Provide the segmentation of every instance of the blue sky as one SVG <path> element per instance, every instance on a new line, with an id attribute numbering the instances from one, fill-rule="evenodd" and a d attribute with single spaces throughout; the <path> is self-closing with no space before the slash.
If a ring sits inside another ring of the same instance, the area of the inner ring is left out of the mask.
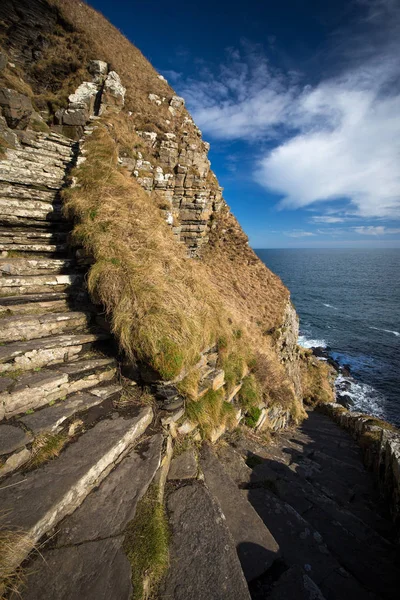
<path id="1" fill-rule="evenodd" d="M 222 0 L 194 2 L 95 0 L 90 4 L 98 9 L 136 45 L 185 100 L 206 141 L 211 143 L 210 160 L 224 191 L 225 198 L 249 236 L 251 245 L 256 248 L 291 247 L 400 247 L 400 0 L 280 0 L 256 0 L 251 3 Z"/>

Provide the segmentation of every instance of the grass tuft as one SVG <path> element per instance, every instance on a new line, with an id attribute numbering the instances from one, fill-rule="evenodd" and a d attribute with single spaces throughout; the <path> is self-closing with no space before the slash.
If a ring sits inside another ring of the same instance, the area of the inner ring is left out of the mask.
<path id="1" fill-rule="evenodd" d="M 44 463 L 54 459 L 58 456 L 69 438 L 64 434 L 41 433 L 36 437 L 32 445 L 32 456 L 28 464 L 28 468 L 36 468 Z"/>
<path id="2" fill-rule="evenodd" d="M 158 500 L 158 487 L 153 484 L 148 490 L 146 494 L 138 503 L 134 519 L 129 523 L 126 529 L 124 543 L 124 549 L 132 568 L 133 600 L 142 600 L 155 592 L 157 586 L 166 572 L 169 562 L 169 532 L 167 519 L 163 505 Z"/>
<path id="3" fill-rule="evenodd" d="M 12 595 L 18 597 L 20 596 L 19 590 L 24 582 L 23 570 L 18 566 L 31 550 L 33 546 L 32 540 L 25 532 L 18 530 L 12 530 L 7 528 L 6 524 L 0 523 L 0 600 L 4 600 Z"/>
<path id="4" fill-rule="evenodd" d="M 229 427 L 235 425 L 236 421 L 236 413 L 233 405 L 224 400 L 224 394 L 221 388 L 215 391 L 210 389 L 198 400 L 194 400 L 187 402 L 186 409 L 187 416 L 190 421 L 199 425 L 204 437 L 209 437 L 213 430 L 219 426 L 224 426 Z"/>

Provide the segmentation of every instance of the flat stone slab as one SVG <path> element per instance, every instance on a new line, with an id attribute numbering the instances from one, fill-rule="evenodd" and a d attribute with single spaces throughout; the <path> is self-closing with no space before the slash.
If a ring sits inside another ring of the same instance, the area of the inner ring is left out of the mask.
<path id="1" fill-rule="evenodd" d="M 56 433 L 61 429 L 64 421 L 77 412 L 86 410 L 101 403 L 103 399 L 93 394 L 81 392 L 73 395 L 55 405 L 46 407 L 32 414 L 24 416 L 19 420 L 36 435 L 43 432 L 49 432 Z"/>
<path id="2" fill-rule="evenodd" d="M 24 530 L 33 544 L 43 535 L 79 506 L 90 492 L 95 487 L 107 476 L 110 470 L 143 432 L 152 420 L 152 411 L 150 407 L 145 407 L 139 411 L 136 417 L 125 419 L 121 417 L 114 419 L 101 421 L 94 427 L 79 437 L 77 441 L 70 444 L 58 458 L 25 475 L 16 474 L 8 478 L 0 490 L 0 504 L 7 517 L 9 527 Z M 15 561 L 17 563 L 25 558 L 26 551 L 19 554 L 19 548 L 14 547 Z"/>
<path id="3" fill-rule="evenodd" d="M 177 456 L 172 459 L 170 469 L 168 475 L 168 480 L 180 480 L 191 479 L 196 478 L 198 470 L 197 458 L 194 449 L 189 449 Z"/>
<path id="4" fill-rule="evenodd" d="M 132 597 L 131 566 L 122 548 L 123 537 L 95 541 L 76 546 L 43 552 L 28 569 L 29 574 L 26 583 L 26 589 L 22 591 L 20 598 L 24 600 L 83 600 L 128 600 Z"/>
<path id="5" fill-rule="evenodd" d="M 279 579 L 275 585 L 269 598 L 271 600 L 325 600 L 320 589 L 318 587 L 306 573 L 299 567 L 294 566 L 287 570 Z"/>
<path id="6" fill-rule="evenodd" d="M 200 462 L 205 478 L 205 482 L 211 493 L 217 500 L 225 517 L 229 529 L 236 544 L 238 555 L 247 581 L 251 581 L 264 573 L 280 555 L 278 544 L 259 516 L 226 472 L 208 445 L 203 445 Z"/>
<path id="7" fill-rule="evenodd" d="M 0 455 L 8 454 L 17 450 L 24 447 L 27 443 L 32 442 L 33 436 L 24 432 L 21 428 L 6 424 L 2 424 L 0 427 Z"/>
<path id="8" fill-rule="evenodd" d="M 205 486 L 201 482 L 195 481 L 170 493 L 167 500 L 167 508 L 172 532 L 170 548 L 170 568 L 158 594 L 160 600 L 211 600 L 250 600 L 250 594 L 237 555 L 235 545 L 219 507 Z"/>
<path id="9" fill-rule="evenodd" d="M 122 534 L 128 522 L 134 518 L 137 504 L 146 491 L 160 465 L 163 440 L 162 434 L 156 434 L 131 451 L 103 482 L 99 487 L 88 496 L 80 507 L 61 524 L 56 542 L 58 547 L 114 536 Z"/>

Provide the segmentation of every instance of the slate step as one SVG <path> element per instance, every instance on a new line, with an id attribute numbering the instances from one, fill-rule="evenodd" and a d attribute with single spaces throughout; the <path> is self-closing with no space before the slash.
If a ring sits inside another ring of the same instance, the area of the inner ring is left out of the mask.
<path id="1" fill-rule="evenodd" d="M 20 253 L 27 252 L 37 255 L 47 255 L 56 256 L 65 254 L 68 250 L 68 243 L 48 243 L 50 244 L 42 243 L 35 243 L 35 241 L 26 244 L 22 238 L 18 241 L 4 241 L 0 235 L 0 252 L 5 253 L 7 256 L 9 252 L 15 252 Z"/>
<path id="2" fill-rule="evenodd" d="M 76 393 L 69 396 L 64 400 L 59 401 L 51 406 L 47 406 L 30 414 L 25 415 L 19 418 L 19 421 L 30 431 L 36 436 L 42 433 L 58 433 L 65 427 L 65 423 L 73 416 L 88 411 L 89 409 L 102 403 L 106 400 L 110 400 L 116 398 L 121 394 L 122 386 L 114 384 L 96 388 L 90 388 L 89 391 Z"/>
<path id="3" fill-rule="evenodd" d="M 146 492 L 161 462 L 163 436 L 157 433 L 141 443 L 124 458 L 96 490 L 92 491 L 77 510 L 65 519 L 57 528 L 56 549 L 42 551 L 42 557 L 38 557 L 28 568 L 28 578 L 20 597 L 26 600 L 37 598 L 66 600 L 82 598 L 96 600 L 114 598 L 129 600 L 132 596 L 131 575 L 131 567 L 124 568 L 125 562 L 122 547 L 124 530 L 135 515 L 137 503 Z M 71 569 L 78 557 L 80 562 L 72 572 Z"/>
<path id="4" fill-rule="evenodd" d="M 41 313 L 42 314 L 54 312 L 64 312 L 72 310 L 71 303 L 67 298 L 64 299 L 23 303 L 23 297 L 19 296 L 17 298 L 19 303 L 14 304 L 2 305 L 0 297 L 0 318 L 11 316 L 35 314 Z M 89 307 L 85 306 L 85 308 L 89 310 Z M 42 295 L 47 296 L 47 293 Z M 79 307 L 75 306 L 76 310 Z M 70 294 L 64 294 L 67 296 Z"/>
<path id="5" fill-rule="evenodd" d="M 289 566 L 298 566 L 305 570 L 315 583 L 320 586 L 327 600 L 341 600 L 345 598 L 351 598 L 355 600 L 365 600 L 370 596 L 365 588 L 341 566 L 340 562 L 332 555 L 319 532 L 291 506 L 287 503 L 282 501 L 266 488 L 255 488 L 241 492 L 252 505 L 276 539 L 279 544 L 284 562 Z"/>
<path id="6" fill-rule="evenodd" d="M 0 197 L 3 202 L 12 199 L 17 199 L 21 201 L 26 201 L 31 202 L 36 201 L 50 204 L 55 203 L 60 203 L 60 197 L 59 190 L 44 190 L 32 188 L 23 185 L 11 184 L 4 182 L 0 182 Z"/>
<path id="7" fill-rule="evenodd" d="M 0 332 L 0 342 L 6 342 L 25 341 L 73 331 L 78 329 L 85 330 L 91 321 L 92 316 L 91 312 L 75 311 L 68 312 L 20 315 L 4 317 L 0 320 L 1 325 Z"/>
<path id="8" fill-rule="evenodd" d="M 268 461 L 253 468 L 252 485 L 266 485 L 283 501 L 289 504 L 321 534 L 329 550 L 342 566 L 366 588 L 378 595 L 391 600 L 395 597 L 395 591 L 399 584 L 395 566 L 397 561 L 395 548 L 362 521 L 350 512 L 339 506 L 307 481 L 303 480 L 286 466 L 274 461 Z M 381 584 L 382 578 L 386 582 L 383 590 Z M 373 548 L 372 555 L 366 549 Z"/>
<path id="9" fill-rule="evenodd" d="M 84 281 L 84 277 L 83 273 L 58 274 L 51 274 L 45 275 L 7 276 L 0 277 L 0 295 L 5 296 L 18 294 L 22 295 L 27 294 L 44 293 L 48 290 L 63 291 L 67 291 L 72 287 L 82 285 Z"/>
<path id="10" fill-rule="evenodd" d="M 75 333 L 60 335 L 55 335 L 48 337 L 26 341 L 19 341 L 0 346 L 0 374 L 6 374 L 7 372 L 17 370 L 26 371 L 66 362 L 72 361 L 82 354 L 96 347 L 110 339 L 110 335 L 100 330 L 96 332 L 84 333 Z"/>
<path id="11" fill-rule="evenodd" d="M 76 265 L 75 259 L 71 258 L 58 259 L 32 258 L 25 258 L 0 258 L 0 273 L 4 276 L 33 276 L 55 274 L 61 274 L 70 273 L 72 268 Z"/>
<path id="12" fill-rule="evenodd" d="M 269 600 L 325 600 L 325 599 L 321 591 L 312 579 L 306 574 L 304 570 L 299 567 L 291 567 L 282 575 L 274 586 L 270 595 L 268 596 Z"/>
<path id="13" fill-rule="evenodd" d="M 150 407 L 144 407 L 138 411 L 137 416 L 126 419 L 120 417 L 101 421 L 65 449 L 58 458 L 27 474 L 22 475 L 16 474 L 6 479 L 0 490 L 0 503 L 7 516 L 7 529 L 24 532 L 25 536 L 19 536 L 12 548 L 13 556 L 12 560 L 15 567 L 22 562 L 37 541 L 54 527 L 64 518 L 78 508 L 91 491 L 100 484 L 110 471 L 127 453 L 135 442 L 143 433 L 152 420 L 152 411 Z"/>
<path id="14" fill-rule="evenodd" d="M 170 567 L 158 593 L 159 600 L 187 600 L 191 598 L 199 600 L 250 600 L 250 596 L 236 551 L 236 545 L 230 533 L 220 508 L 206 487 L 198 481 L 193 482 L 170 492 L 167 499 L 167 508 L 171 530 L 170 555 Z"/>
<path id="15" fill-rule="evenodd" d="M 0 396 L 0 419 L 4 418 L 8 419 L 13 416 L 37 409 L 49 403 L 63 398 L 75 392 L 93 387 L 104 381 L 109 381 L 114 378 L 116 371 L 116 360 L 109 358 L 93 359 L 82 360 L 60 365 L 55 368 L 43 369 L 37 372 L 28 372 L 13 378 L 5 376 L 0 378 L 1 391 Z"/>
<path id="16" fill-rule="evenodd" d="M 4 199 L 0 198 L 0 223 L 11 227 L 16 226 L 33 226 L 37 225 L 44 227 L 52 223 L 57 222 L 59 227 L 67 228 L 69 225 L 64 219 L 62 212 L 62 207 L 61 203 L 53 204 L 38 201 L 30 200 Z"/>
<path id="17" fill-rule="evenodd" d="M 205 482 L 212 495 L 217 501 L 225 517 L 227 525 L 235 542 L 239 559 L 247 581 L 251 581 L 266 572 L 280 555 L 278 544 L 270 532 L 249 502 L 243 496 L 237 486 L 228 475 L 208 445 L 204 445 L 201 454 L 200 465 L 205 477 Z"/>
<path id="18" fill-rule="evenodd" d="M 24 304 L 38 305 L 43 302 L 47 302 L 65 300 L 69 300 L 70 298 L 69 294 L 65 292 L 59 292 L 49 291 L 45 293 L 35 294 L 15 295 L 0 297 L 0 311 L 17 306 L 21 306 Z M 82 295 L 88 301 L 88 296 L 85 291 Z"/>

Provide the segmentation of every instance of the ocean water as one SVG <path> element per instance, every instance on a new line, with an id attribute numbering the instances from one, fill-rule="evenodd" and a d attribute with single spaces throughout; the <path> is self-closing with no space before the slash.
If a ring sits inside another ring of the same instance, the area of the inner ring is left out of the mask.
<path id="1" fill-rule="evenodd" d="M 351 378 L 340 376 L 337 381 L 337 388 L 347 388 L 345 393 L 350 396 L 354 410 L 376 415 L 400 427 L 400 249 L 274 249 L 270 250 L 256 250 L 257 255 L 272 271 L 279 275 L 291 292 L 291 297 L 300 318 L 300 332 L 299 343 L 306 347 L 318 346 L 329 347 L 329 354 L 342 365 L 350 366 Z"/>

